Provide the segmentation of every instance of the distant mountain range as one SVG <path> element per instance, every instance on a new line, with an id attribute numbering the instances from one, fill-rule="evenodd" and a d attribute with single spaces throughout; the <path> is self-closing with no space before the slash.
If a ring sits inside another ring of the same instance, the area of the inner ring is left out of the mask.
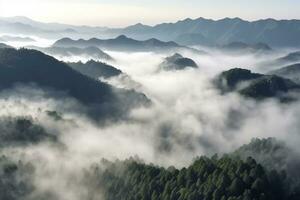
<path id="1" fill-rule="evenodd" d="M 171 40 L 183 45 L 222 45 L 234 42 L 242 42 L 251 44 L 258 43 L 264 43 L 276 47 L 300 47 L 300 41 L 299 37 L 300 31 L 300 20 L 281 20 L 269 19 L 254 21 L 252 22 L 243 20 L 239 18 L 227 18 L 219 20 L 214 20 L 202 18 L 196 19 L 187 19 L 173 23 L 165 23 L 154 26 L 146 26 L 139 24 L 122 29 L 108 30 L 119 34 L 123 34 L 138 39 L 156 38 L 164 41 Z"/>
<path id="2" fill-rule="evenodd" d="M 299 36 L 300 34 L 300 20 L 283 20 L 267 19 L 250 22 L 239 18 L 226 18 L 219 20 L 214 20 L 202 18 L 194 19 L 187 19 L 173 23 L 164 23 L 153 26 L 144 25 L 139 23 L 135 25 L 122 28 L 93 27 L 83 26 L 76 26 L 54 23 L 42 23 L 23 17 L 15 17 L 13 18 L 0 18 L 0 33 L 20 34 L 31 35 L 41 35 L 54 38 L 68 37 L 77 38 L 82 38 L 99 37 L 104 38 L 115 37 L 122 34 L 138 40 L 147 40 L 153 38 L 164 41 L 174 41 L 182 45 L 222 45 L 234 42 L 242 42 L 250 44 L 261 43 L 265 43 L 272 47 L 300 47 L 300 42 Z"/>

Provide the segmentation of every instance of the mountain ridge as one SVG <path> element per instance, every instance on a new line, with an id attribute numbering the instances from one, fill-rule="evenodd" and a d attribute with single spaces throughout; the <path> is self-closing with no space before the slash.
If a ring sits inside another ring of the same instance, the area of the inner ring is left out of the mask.
<path id="1" fill-rule="evenodd" d="M 279 20 L 270 18 L 251 21 L 249 21 L 239 18 L 225 18 L 216 20 L 199 17 L 201 18 L 191 19 L 189 18 L 170 23 L 163 23 L 150 26 L 139 23 L 125 27 L 117 28 L 82 26 L 66 25 L 57 29 L 57 23 L 45 23 L 34 21 L 37 23 L 30 23 L 23 20 L 7 22 L 5 18 L 0 18 L 0 31 L 17 31 L 23 34 L 24 33 L 29 34 L 35 31 L 40 34 L 53 37 L 54 34 L 56 38 L 69 37 L 74 37 L 78 38 L 82 35 L 90 37 L 101 36 L 101 38 L 105 38 L 114 37 L 118 35 L 124 35 L 139 40 L 146 40 L 151 38 L 155 38 L 164 41 L 175 41 L 182 45 L 222 45 L 237 41 L 251 44 L 256 43 L 265 43 L 273 47 L 300 47 L 300 40 L 298 36 L 300 33 L 300 20 L 296 19 L 285 19 Z M 193 40 L 189 39 L 189 34 L 199 35 L 203 39 L 199 40 L 196 36 Z M 53 27 L 60 31 L 45 31 L 47 26 Z M 74 32 L 69 30 L 73 30 L 77 32 Z"/>

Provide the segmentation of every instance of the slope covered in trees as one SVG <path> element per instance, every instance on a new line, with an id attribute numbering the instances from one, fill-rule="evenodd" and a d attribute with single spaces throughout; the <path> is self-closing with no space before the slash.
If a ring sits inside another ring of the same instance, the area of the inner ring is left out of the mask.
<path id="1" fill-rule="evenodd" d="M 94 80 L 74 70 L 66 64 L 35 50 L 21 49 L 0 49 L 0 90 L 8 89 L 19 83 L 23 84 L 30 84 L 34 83 L 43 88 L 48 88 L 60 93 L 63 92 L 87 106 L 90 112 L 99 117 L 116 115 L 117 116 L 124 115 L 129 108 L 150 102 L 145 95 L 129 90 L 118 89 L 100 81 Z M 62 94 L 57 95 L 62 97 Z"/>
<path id="2" fill-rule="evenodd" d="M 214 83 L 218 89 L 220 89 L 222 93 L 230 92 L 235 91 L 244 96 L 252 98 L 259 100 L 268 98 L 275 97 L 283 101 L 291 100 L 294 98 L 290 96 L 289 97 L 289 93 L 294 92 L 299 92 L 300 86 L 296 83 L 289 79 L 274 75 L 267 75 L 254 73 L 249 70 L 245 69 L 238 68 L 234 68 L 227 71 L 225 71 L 220 74 L 214 79 Z"/>
<path id="3" fill-rule="evenodd" d="M 281 186 L 281 180 L 275 178 L 279 177 L 275 171 L 272 177 L 268 175 L 265 169 L 253 159 L 249 157 L 245 161 L 238 159 L 233 159 L 227 156 L 220 158 L 215 157 L 210 158 L 202 157 L 195 160 L 193 164 L 186 168 L 178 169 L 171 167 L 167 169 L 151 165 L 147 165 L 137 161 L 129 160 L 122 162 L 111 163 L 105 160 L 103 164 L 107 167 L 103 172 L 96 167 L 90 176 L 97 179 L 99 187 L 102 187 L 105 199 L 110 200 L 120 199 L 145 200 L 196 200 L 200 199 L 209 200 L 255 200 L 268 200 L 285 199 L 285 195 Z"/>

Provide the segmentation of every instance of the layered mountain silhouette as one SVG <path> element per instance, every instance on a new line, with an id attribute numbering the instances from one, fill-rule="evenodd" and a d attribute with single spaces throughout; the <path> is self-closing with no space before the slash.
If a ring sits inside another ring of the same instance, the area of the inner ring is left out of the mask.
<path id="1" fill-rule="evenodd" d="M 69 47 L 55 47 L 55 46 L 44 48 L 32 46 L 31 46 L 27 48 L 34 49 L 44 52 L 46 54 L 57 57 L 70 57 L 74 56 L 85 57 L 94 59 L 99 60 L 113 60 L 113 58 L 108 54 L 104 52 L 98 48 L 93 46 L 85 47 L 87 48 Z"/>
<path id="2" fill-rule="evenodd" d="M 188 68 L 198 68 L 197 64 L 192 59 L 184 57 L 180 54 L 176 53 L 175 54 L 169 57 L 166 57 L 162 63 L 160 65 L 160 70 L 164 70 L 168 71 L 173 70 L 182 70 Z"/>
<path id="3" fill-rule="evenodd" d="M 139 39 L 156 38 L 164 41 L 169 40 L 173 40 L 183 45 L 222 45 L 238 41 L 250 44 L 259 43 L 264 43 L 274 47 L 300 47 L 300 40 L 298 36 L 300 32 L 299 28 L 300 24 L 300 20 L 283 20 L 267 19 L 250 22 L 239 18 L 226 18 L 219 20 L 214 20 L 202 18 L 197 19 L 187 19 L 173 23 L 164 23 L 149 27 L 140 26 L 131 27 L 130 29 L 116 30 L 117 33 L 121 34 L 125 34 L 131 37 Z"/>
<path id="4" fill-rule="evenodd" d="M 0 90 L 12 88 L 16 84 L 31 84 L 33 83 L 40 87 L 53 90 L 56 92 L 61 92 L 58 95 L 62 92 L 76 99 L 87 107 L 87 112 L 94 117 L 98 117 L 124 115 L 127 109 L 150 102 L 143 94 L 137 93 L 133 91 L 117 89 L 103 82 L 94 80 L 74 70 L 66 64 L 35 50 L 21 49 L 6 49 L 0 49 Z"/>
<path id="5" fill-rule="evenodd" d="M 268 98 L 274 97 L 278 98 L 283 101 L 292 100 L 292 97 L 289 97 L 289 93 L 294 92 L 300 92 L 300 86 L 291 80 L 274 75 L 266 75 L 254 73 L 253 74 L 250 70 L 238 68 L 235 68 L 221 73 L 214 81 L 218 88 L 223 92 L 227 92 L 234 91 L 239 92 L 242 96 L 253 98 L 258 100 Z"/>
<path id="6" fill-rule="evenodd" d="M 153 51 L 170 50 L 182 47 L 174 42 L 163 42 L 159 40 L 155 39 L 151 39 L 143 41 L 140 41 L 129 38 L 124 35 L 121 35 L 113 39 L 109 39 L 105 40 L 94 38 L 87 40 L 81 39 L 77 40 L 73 40 L 69 38 L 64 38 L 57 41 L 52 45 L 55 47 L 73 47 L 84 48 L 92 46 L 96 46 L 97 47 L 105 50 L 126 51 Z"/>
<path id="7" fill-rule="evenodd" d="M 0 32 L 7 33 L 18 33 L 26 35 L 40 35 L 53 38 L 66 37 L 75 37 L 79 38 L 83 36 L 93 36 L 109 37 L 123 34 L 138 40 L 147 40 L 151 38 L 156 38 L 163 41 L 168 41 L 172 40 L 182 45 L 223 45 L 238 41 L 249 44 L 262 43 L 268 44 L 272 47 L 300 47 L 299 32 L 300 20 L 285 20 L 265 19 L 250 22 L 239 18 L 226 18 L 219 20 L 214 20 L 202 18 L 192 19 L 187 19 L 173 23 L 164 23 L 153 26 L 138 24 L 124 28 L 91 27 L 85 26 L 77 26 L 55 23 L 43 23 L 35 21 L 25 17 L 14 17 L 10 18 L 0 18 Z"/>
<path id="8" fill-rule="evenodd" d="M 268 74 L 271 74 L 279 76 L 290 79 L 299 84 L 300 84 L 300 63 L 296 64 L 290 65 L 289 66 L 283 67 L 279 69 L 268 72 Z"/>
<path id="9" fill-rule="evenodd" d="M 116 76 L 118 76 L 122 74 L 122 71 L 121 71 L 114 67 L 105 63 L 99 62 L 92 60 L 89 61 L 85 63 L 80 62 L 74 63 L 69 63 L 67 64 L 75 70 L 85 75 L 97 80 L 100 78 L 110 78 Z"/>

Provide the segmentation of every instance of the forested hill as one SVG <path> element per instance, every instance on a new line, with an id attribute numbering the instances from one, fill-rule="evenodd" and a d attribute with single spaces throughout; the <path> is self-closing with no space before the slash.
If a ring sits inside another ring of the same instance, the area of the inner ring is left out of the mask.
<path id="1" fill-rule="evenodd" d="M 276 200 L 291 199 L 285 195 L 279 174 L 274 171 L 271 175 L 259 164 L 255 160 L 250 157 L 244 161 L 237 159 L 233 159 L 226 156 L 219 159 L 216 157 L 211 158 L 203 157 L 196 159 L 194 163 L 187 168 L 177 169 L 171 167 L 167 169 L 141 163 L 131 160 L 113 163 L 105 162 L 107 168 L 104 172 L 96 170 L 91 176 L 97 177 L 97 181 L 99 187 L 104 187 L 104 193 L 105 199 L 110 200 L 122 199 L 131 200 L 200 200 L 255 200 Z"/>

